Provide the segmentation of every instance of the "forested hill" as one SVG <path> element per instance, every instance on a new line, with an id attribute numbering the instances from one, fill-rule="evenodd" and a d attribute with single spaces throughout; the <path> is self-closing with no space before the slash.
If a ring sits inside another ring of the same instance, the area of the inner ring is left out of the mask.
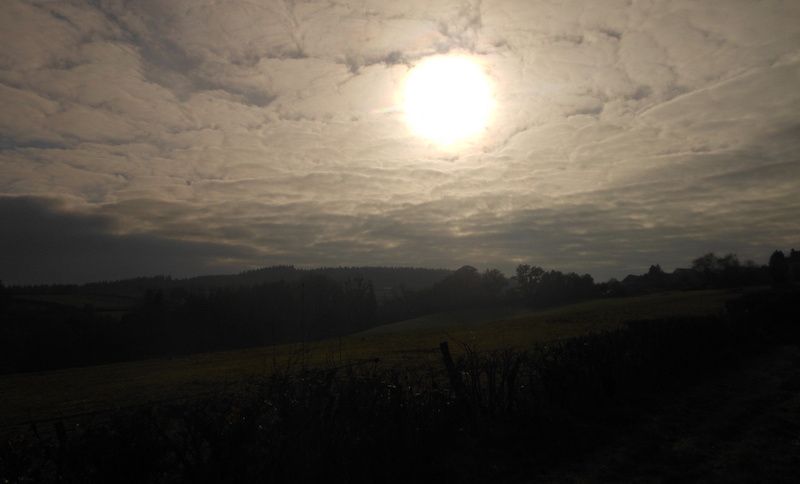
<path id="1" fill-rule="evenodd" d="M 168 276 L 141 277 L 114 281 L 101 281 L 78 285 L 45 285 L 26 287 L 16 287 L 15 291 L 27 293 L 82 293 L 139 296 L 149 290 L 192 289 L 215 288 L 245 286 L 282 281 L 291 282 L 299 281 L 304 277 L 310 275 L 323 275 L 339 282 L 349 279 L 360 278 L 372 282 L 376 295 L 380 300 L 384 296 L 401 287 L 408 289 L 420 289 L 432 286 L 452 273 L 450 270 L 406 267 L 327 267 L 307 269 L 299 268 L 288 265 L 261 268 L 228 275 L 209 275 L 186 278 L 175 278 Z"/>
<path id="2" fill-rule="evenodd" d="M 404 287 L 408 289 L 420 289 L 432 286 L 436 283 L 441 281 L 454 271 L 443 269 L 437 269 L 402 267 L 327 267 L 303 270 L 289 266 L 274 266 L 241 273 L 235 277 L 241 280 L 255 283 L 282 280 L 297 280 L 306 274 L 322 274 L 340 282 L 350 278 L 360 277 L 371 282 L 377 292 L 383 291 L 393 288 Z"/>

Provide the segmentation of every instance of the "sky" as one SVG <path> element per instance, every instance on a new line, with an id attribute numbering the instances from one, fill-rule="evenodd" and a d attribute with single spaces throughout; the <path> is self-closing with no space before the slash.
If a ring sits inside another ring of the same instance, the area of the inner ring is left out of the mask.
<path id="1" fill-rule="evenodd" d="M 2 0 L 0 8 L 0 276 L 5 283 L 74 282 L 158 274 L 178 276 L 231 272 L 276 264 L 308 266 L 368 265 L 499 268 L 509 274 L 518 263 L 591 273 L 597 280 L 643 272 L 655 262 L 670 271 L 711 250 L 765 262 L 772 250 L 800 246 L 800 6 L 796 0 L 722 0 L 272 1 L 152 0 L 32 1 Z M 411 68 L 435 56 L 464 56 L 477 63 L 493 85 L 494 106 L 490 122 L 478 135 L 446 148 L 418 135 L 407 125 L 399 97 Z"/>

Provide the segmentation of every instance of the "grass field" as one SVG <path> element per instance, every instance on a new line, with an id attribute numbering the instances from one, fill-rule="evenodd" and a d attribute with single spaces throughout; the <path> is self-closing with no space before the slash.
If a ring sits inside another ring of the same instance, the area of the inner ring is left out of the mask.
<path id="1" fill-rule="evenodd" d="M 380 358 L 380 365 L 439 365 L 438 342 L 449 340 L 456 354 L 463 343 L 479 350 L 524 347 L 593 332 L 613 329 L 628 321 L 654 318 L 707 315 L 719 312 L 731 294 L 724 291 L 696 291 L 659 294 L 629 298 L 594 300 L 541 311 L 513 308 L 436 314 L 384 326 L 346 337 L 318 342 L 210 353 L 36 373 L 4 375 L 0 377 L 0 432 L 36 420 L 65 417 L 167 399 L 188 397 L 234 383 L 247 377 L 268 374 L 279 368 L 302 364 L 313 366 L 346 364 Z"/>

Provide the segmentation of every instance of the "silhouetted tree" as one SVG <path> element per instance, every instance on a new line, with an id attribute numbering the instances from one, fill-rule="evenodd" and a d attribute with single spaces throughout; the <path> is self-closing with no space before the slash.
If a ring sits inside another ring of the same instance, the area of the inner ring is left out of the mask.
<path id="1" fill-rule="evenodd" d="M 709 274 L 713 272 L 718 269 L 718 260 L 719 260 L 713 252 L 704 255 L 692 261 L 692 269 L 698 272 L 702 273 Z"/>
<path id="2" fill-rule="evenodd" d="M 504 290 L 508 284 L 508 281 L 501 271 L 497 269 L 488 269 L 481 275 L 481 281 L 482 291 L 487 302 L 494 303 L 500 301 Z"/>
<path id="3" fill-rule="evenodd" d="M 734 287 L 747 284 L 748 279 L 753 279 L 755 274 L 751 271 L 743 270 L 736 254 L 730 253 L 722 257 L 718 257 L 712 252 L 694 260 L 692 264 L 692 269 L 699 273 L 704 279 L 706 286 L 715 287 Z"/>
<path id="4" fill-rule="evenodd" d="M 800 252 L 793 249 L 791 249 L 790 254 L 788 258 L 789 270 L 789 279 L 794 282 L 800 282 Z"/>
<path id="5" fill-rule="evenodd" d="M 473 306 L 481 303 L 483 298 L 481 276 L 477 269 L 473 266 L 465 265 L 454 272 L 439 283 L 435 285 L 433 289 L 436 301 L 436 305 L 442 304 L 441 309 L 449 309 L 463 307 Z"/>
<path id="6" fill-rule="evenodd" d="M 531 266 L 527 264 L 520 264 L 516 270 L 516 279 L 521 297 L 526 300 L 531 300 L 545 272 L 541 267 L 535 266 Z"/>
<path id="7" fill-rule="evenodd" d="M 769 260 L 769 271 L 773 284 L 783 284 L 788 281 L 789 265 L 784 253 L 780 250 L 774 251 Z"/>
<path id="8" fill-rule="evenodd" d="M 587 274 L 581 276 L 575 273 L 565 274 L 559 271 L 545 271 L 539 267 L 524 264 L 517 267 L 516 276 L 520 294 L 529 305 L 542 307 L 591 297 L 599 293 L 591 276 Z"/>
<path id="9" fill-rule="evenodd" d="M 347 332 L 352 332 L 364 330 L 374 323 L 377 309 L 377 304 L 373 286 L 371 282 L 366 280 L 362 277 L 354 277 L 346 280 L 343 284 L 343 296 L 345 300 L 344 317 L 345 327 L 341 329 Z"/>
<path id="10" fill-rule="evenodd" d="M 650 288 L 661 290 L 665 289 L 668 285 L 668 275 L 663 270 L 659 264 L 650 265 L 648 272 L 644 277 L 642 283 Z"/>

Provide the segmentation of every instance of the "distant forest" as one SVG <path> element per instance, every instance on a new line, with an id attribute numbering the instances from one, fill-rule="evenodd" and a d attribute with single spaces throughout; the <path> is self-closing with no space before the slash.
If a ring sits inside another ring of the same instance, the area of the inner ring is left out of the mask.
<path id="1" fill-rule="evenodd" d="M 511 278 L 494 268 L 481 272 L 469 265 L 454 271 L 438 269 L 371 267 L 300 269 L 290 266 L 269 267 L 233 275 L 189 278 L 153 277 L 75 285 L 0 286 L 0 372 L 33 371 L 137 359 L 323 339 L 355 333 L 380 325 L 437 312 L 497 305 L 526 305 L 539 308 L 599 297 L 623 297 L 670 290 L 689 290 L 767 285 L 788 285 L 800 282 L 800 252 L 792 249 L 788 255 L 776 250 L 764 267 L 750 262 L 741 263 L 734 254 L 720 256 L 710 253 L 693 260 L 691 267 L 667 273 L 655 264 L 644 274 L 598 283 L 588 274 L 565 273 L 525 264 L 519 265 Z M 111 297 L 126 302 L 112 311 L 100 306 Z"/>

